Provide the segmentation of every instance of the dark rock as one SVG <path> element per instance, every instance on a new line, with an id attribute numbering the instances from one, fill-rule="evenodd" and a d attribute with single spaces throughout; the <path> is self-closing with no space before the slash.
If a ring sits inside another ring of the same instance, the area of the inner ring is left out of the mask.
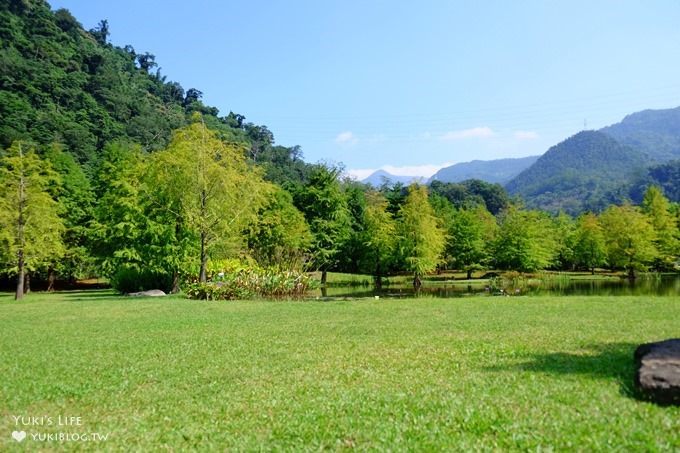
<path id="1" fill-rule="evenodd" d="M 658 403 L 670 405 L 680 405 L 680 339 L 671 339 L 663 341 L 639 345 L 635 352 L 634 356 L 637 368 L 636 375 L 636 384 L 643 397 Z"/>

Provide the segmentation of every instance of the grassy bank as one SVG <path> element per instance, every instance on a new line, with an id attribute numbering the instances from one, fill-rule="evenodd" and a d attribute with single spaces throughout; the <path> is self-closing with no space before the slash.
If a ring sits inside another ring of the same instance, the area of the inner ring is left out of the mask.
<path id="1" fill-rule="evenodd" d="M 109 450 L 257 449 L 314 450 L 330 448 L 437 450 L 510 449 L 654 450 L 671 451 L 680 447 L 680 408 L 643 403 L 631 396 L 632 352 L 638 343 L 680 336 L 680 298 L 590 297 L 477 298 L 320 302 L 201 302 L 178 299 L 137 299 L 113 296 L 108 291 L 29 296 L 18 304 L 8 295 L 0 296 L 1 339 L 0 450 L 20 449 Z M 37 433 L 106 433 L 108 440 L 81 442 L 31 439 Z M 51 418 L 53 424 L 16 425 L 15 416 Z M 59 426 L 60 417 L 79 417 L 79 424 Z M 9 434 L 24 430 L 28 436 L 19 444 Z"/>

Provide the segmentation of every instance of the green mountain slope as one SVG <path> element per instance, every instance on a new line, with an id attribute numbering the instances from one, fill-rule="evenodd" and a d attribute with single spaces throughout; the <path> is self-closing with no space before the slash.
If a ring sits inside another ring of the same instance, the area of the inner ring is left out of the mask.
<path id="1" fill-rule="evenodd" d="M 671 109 L 657 110 L 646 110 L 634 113 L 625 117 L 621 122 L 604 128 L 600 131 L 612 137 L 622 144 L 631 146 L 646 154 L 655 160 L 662 162 L 680 158 L 680 107 Z"/>
<path id="2" fill-rule="evenodd" d="M 243 116 L 231 113 L 220 119 L 218 109 L 202 104 L 202 91 L 192 88 L 186 90 L 177 82 L 168 81 L 160 72 L 154 56 L 148 52 L 137 53 L 132 46 L 117 47 L 107 42 L 108 24 L 104 20 L 94 29 L 87 32 L 65 8 L 54 12 L 44 0 L 17 1 L 13 0 L 0 0 L 0 147 L 5 148 L 18 139 L 32 141 L 41 145 L 59 142 L 83 164 L 93 161 L 106 143 L 115 140 L 124 140 L 140 144 L 148 151 L 163 148 L 169 140 L 172 130 L 186 125 L 194 112 L 201 112 L 207 126 L 218 131 L 225 138 L 248 145 L 255 152 L 273 143 L 273 137 L 266 127 L 245 123 Z"/>
<path id="3" fill-rule="evenodd" d="M 615 193 L 623 183 L 644 170 L 649 162 L 649 158 L 637 150 L 619 143 L 604 133 L 596 131 L 583 131 L 552 147 L 531 166 L 507 184 L 506 188 L 511 195 L 522 195 L 528 206 L 555 212 L 562 210 L 573 214 L 587 210 L 597 211 L 603 208 L 616 197 Z"/>

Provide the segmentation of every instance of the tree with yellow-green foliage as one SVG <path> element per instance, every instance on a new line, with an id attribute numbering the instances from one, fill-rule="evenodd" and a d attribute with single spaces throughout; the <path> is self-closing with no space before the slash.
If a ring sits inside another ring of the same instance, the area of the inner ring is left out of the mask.
<path id="1" fill-rule="evenodd" d="M 606 264 L 606 253 L 604 232 L 596 215 L 592 213 L 586 213 L 577 218 L 573 249 L 574 261 L 577 267 L 584 267 L 590 270 L 593 275 L 596 267 Z"/>
<path id="2" fill-rule="evenodd" d="M 407 197 L 398 214 L 399 254 L 404 263 L 405 269 L 414 274 L 414 285 L 419 286 L 421 277 L 427 273 L 435 270 L 437 266 L 441 262 L 446 242 L 446 234 L 440 224 L 428 199 L 427 187 L 413 183 L 409 188 Z"/>
<path id="3" fill-rule="evenodd" d="M 644 194 L 642 205 L 642 210 L 647 216 L 654 230 L 655 234 L 654 244 L 658 253 L 654 261 L 654 266 L 659 270 L 672 269 L 673 265 L 677 260 L 680 253 L 680 231 L 678 228 L 678 219 L 670 212 L 670 204 L 668 200 L 664 195 L 662 189 L 657 186 L 650 186 Z"/>
<path id="4" fill-rule="evenodd" d="M 0 252 L 7 271 L 17 276 L 15 299 L 23 299 L 26 276 L 31 272 L 44 268 L 57 261 L 65 253 L 62 237 L 64 226 L 59 214 L 59 206 L 50 193 L 50 189 L 59 184 L 59 179 L 49 163 L 38 156 L 32 146 L 20 141 L 13 143 L 0 160 Z"/>
<path id="5" fill-rule="evenodd" d="M 648 218 L 638 207 L 627 204 L 620 206 L 609 206 L 600 216 L 600 222 L 604 233 L 607 258 L 610 267 L 626 269 L 630 278 L 635 278 L 637 270 L 645 270 L 651 265 L 657 255 L 657 251 L 654 244 L 655 232 Z"/>
<path id="6" fill-rule="evenodd" d="M 190 125 L 176 131 L 167 148 L 152 155 L 146 177 L 146 196 L 154 209 L 165 212 L 176 224 L 176 229 L 185 229 L 191 239 L 192 253 L 190 258 L 199 270 L 199 282 L 207 281 L 207 266 L 209 258 L 221 258 L 233 255 L 243 248 L 246 237 L 243 233 L 246 227 L 256 221 L 257 214 L 271 191 L 271 186 L 263 181 L 260 172 L 246 162 L 242 145 L 227 143 L 219 139 L 216 133 L 205 126 L 198 113 Z"/>
<path id="7" fill-rule="evenodd" d="M 559 250 L 559 245 L 557 241 L 553 222 L 547 213 L 535 210 L 526 210 L 513 205 L 500 215 L 499 228 L 493 246 L 493 254 L 496 266 L 501 269 L 516 270 L 522 272 L 531 272 L 548 268 L 556 263 Z"/>
<path id="8" fill-rule="evenodd" d="M 382 287 L 382 278 L 385 274 L 393 257 L 393 254 L 397 244 L 396 238 L 397 228 L 397 224 L 388 210 L 388 202 L 382 193 L 375 191 L 370 191 L 366 193 L 366 207 L 364 211 L 364 229 L 362 233 L 362 242 L 365 248 L 365 258 L 367 262 L 367 268 L 371 269 L 375 279 L 376 287 Z"/>

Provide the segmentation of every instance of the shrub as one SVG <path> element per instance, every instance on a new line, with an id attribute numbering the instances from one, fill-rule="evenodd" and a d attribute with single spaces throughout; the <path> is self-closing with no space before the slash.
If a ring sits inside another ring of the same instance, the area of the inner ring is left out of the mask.
<path id="1" fill-rule="evenodd" d="M 315 287 L 316 280 L 301 272 L 286 270 L 250 268 L 221 276 L 218 282 L 198 283 L 192 283 L 186 286 L 185 293 L 190 299 L 209 300 L 222 300 L 245 299 L 256 296 L 265 297 L 298 297 Z"/>
<path id="2" fill-rule="evenodd" d="M 168 274 L 126 267 L 123 267 L 118 269 L 110 279 L 111 286 L 116 290 L 122 293 L 128 293 L 148 290 L 153 289 L 160 289 L 166 292 L 172 291 L 172 276 Z"/>
<path id="3" fill-rule="evenodd" d="M 198 282 L 188 284 L 185 290 L 187 297 L 191 299 L 202 300 L 224 300 L 245 299 L 250 297 L 253 295 L 245 288 L 240 288 L 236 285 L 227 285 L 220 283 L 215 283 L 211 282 L 207 283 L 202 283 Z"/>

